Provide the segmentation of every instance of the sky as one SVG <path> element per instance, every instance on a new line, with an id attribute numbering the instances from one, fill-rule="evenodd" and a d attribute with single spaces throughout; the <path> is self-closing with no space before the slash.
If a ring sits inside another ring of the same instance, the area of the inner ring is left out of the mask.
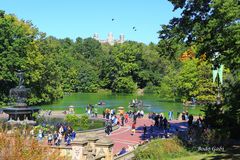
<path id="1" fill-rule="evenodd" d="M 19 19 L 30 20 L 41 32 L 45 32 L 49 36 L 53 36 L 59 38 L 64 38 L 68 37 L 74 40 L 78 37 L 86 38 L 88 37 L 92 37 L 94 33 L 97 33 L 101 39 L 106 39 L 109 32 L 112 32 L 115 39 L 119 39 L 120 34 L 125 34 L 125 40 L 129 40 L 141 42 L 148 44 L 151 42 L 156 43 L 159 41 L 157 32 L 161 29 L 161 24 L 168 24 L 169 20 L 180 15 L 180 11 L 172 12 L 173 8 L 172 4 L 166 0 L 0 0 L 0 9 L 5 11 L 7 13 L 15 14 Z M 137 27 L 135 32 L 132 27 Z"/>

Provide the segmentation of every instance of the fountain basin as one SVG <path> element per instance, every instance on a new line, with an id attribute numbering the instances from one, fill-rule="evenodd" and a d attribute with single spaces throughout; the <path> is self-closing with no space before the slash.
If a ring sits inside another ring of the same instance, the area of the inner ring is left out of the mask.
<path id="1" fill-rule="evenodd" d="M 26 119 L 30 120 L 34 120 L 34 116 L 33 118 L 32 114 L 39 111 L 39 109 L 37 108 L 13 108 L 15 107 L 11 108 L 10 107 L 8 108 L 3 108 L 3 112 L 4 112 L 9 115 L 8 121 L 9 120 L 11 119 L 16 121 L 18 120 L 22 121 Z"/>

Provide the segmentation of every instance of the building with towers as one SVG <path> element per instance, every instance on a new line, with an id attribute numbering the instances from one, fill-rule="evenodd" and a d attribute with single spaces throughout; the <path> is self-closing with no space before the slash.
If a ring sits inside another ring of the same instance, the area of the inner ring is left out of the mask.
<path id="1" fill-rule="evenodd" d="M 124 35 L 122 34 L 120 35 L 118 40 L 115 40 L 113 34 L 110 32 L 108 35 L 107 39 L 106 40 L 102 40 L 100 39 L 98 34 L 96 32 L 93 36 L 93 37 L 96 41 L 97 40 L 102 44 L 110 44 L 108 45 L 120 44 L 124 42 L 125 40 L 124 39 Z"/>

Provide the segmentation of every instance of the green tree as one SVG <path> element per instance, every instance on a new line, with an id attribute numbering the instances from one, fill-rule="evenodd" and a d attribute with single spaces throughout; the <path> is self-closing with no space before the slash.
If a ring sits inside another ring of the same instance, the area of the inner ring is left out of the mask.
<path id="1" fill-rule="evenodd" d="M 132 92 L 136 91 L 137 87 L 137 84 L 133 82 L 135 81 L 132 80 L 132 77 L 118 77 L 114 82 L 112 88 L 114 92 L 125 93 L 134 93 Z"/>
<path id="2" fill-rule="evenodd" d="M 217 88 L 216 84 L 213 84 L 212 79 L 212 73 L 211 68 L 212 70 L 212 65 L 207 61 L 199 61 L 198 59 L 197 66 L 197 76 L 196 85 L 196 89 L 190 93 L 191 95 L 197 99 L 197 101 L 201 102 L 205 104 L 208 103 L 212 103 L 216 102 Z"/>
<path id="3" fill-rule="evenodd" d="M 102 48 L 100 42 L 99 42 L 96 40 L 92 38 L 87 38 L 83 40 L 83 45 L 82 54 L 83 54 L 85 58 L 92 59 L 95 57 L 99 56 L 102 52 Z"/>
<path id="4" fill-rule="evenodd" d="M 39 51 L 37 40 L 39 35 L 40 35 L 37 29 L 31 23 L 22 20 L 18 20 L 14 15 L 10 15 L 6 14 L 2 11 L 0 13 L 0 80 L 1 82 L 0 101 L 6 101 L 8 95 L 9 89 L 16 86 L 18 82 L 16 75 L 16 70 L 25 70 L 25 84 L 27 87 L 41 79 L 41 72 L 43 71 L 44 67 L 43 63 L 44 59 L 43 55 Z"/>
<path id="5" fill-rule="evenodd" d="M 160 86 L 157 92 L 158 92 L 158 95 L 162 98 L 170 99 L 174 99 L 175 100 L 179 95 L 177 94 L 178 88 L 177 82 L 178 80 L 177 76 L 176 76 L 179 71 L 179 69 L 172 64 L 171 64 L 166 67 L 165 74 L 162 79 L 160 85 Z"/>
<path id="6" fill-rule="evenodd" d="M 239 32 L 240 28 L 239 20 L 240 14 L 240 6 L 238 0 L 230 0 L 226 1 L 220 0 L 183 0 L 169 0 L 174 6 L 174 10 L 180 9 L 182 10 L 181 17 L 170 20 L 169 24 L 162 26 L 162 30 L 159 33 L 160 40 L 159 44 L 166 44 L 170 51 L 168 52 L 162 52 L 162 54 L 166 56 L 177 57 L 178 48 L 176 48 L 176 44 L 178 43 L 188 47 L 195 45 L 196 47 L 196 52 L 198 56 L 205 54 L 208 61 L 214 56 L 216 52 L 220 53 L 219 62 L 225 64 L 226 68 L 230 68 L 234 80 L 228 85 L 230 87 L 224 91 L 225 98 L 225 105 L 214 106 L 209 106 L 206 112 L 207 116 L 213 118 L 211 125 L 213 126 L 222 121 L 221 127 L 223 125 L 231 130 L 232 136 L 236 136 L 239 131 L 240 119 L 240 112 L 239 107 L 240 99 L 236 97 L 240 94 L 239 90 L 233 88 L 239 88 L 240 81 L 239 80 L 239 72 L 240 62 L 239 49 L 240 36 Z"/>

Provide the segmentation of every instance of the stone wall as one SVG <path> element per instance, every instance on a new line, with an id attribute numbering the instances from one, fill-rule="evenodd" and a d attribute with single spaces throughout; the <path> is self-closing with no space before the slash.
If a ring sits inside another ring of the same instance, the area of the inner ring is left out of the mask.
<path id="1" fill-rule="evenodd" d="M 102 128 L 94 129 L 83 131 L 76 131 L 77 135 L 76 134 L 76 139 L 78 139 L 80 137 L 92 134 L 97 135 L 101 135 L 99 136 L 104 135 L 105 135 L 105 127 Z M 113 126 L 112 130 L 114 131 L 118 129 L 119 127 L 120 126 L 116 125 L 114 126 Z"/>
<path id="2" fill-rule="evenodd" d="M 83 136 L 83 135 L 80 137 L 75 141 L 73 141 L 69 147 L 57 146 L 51 147 L 54 149 L 60 150 L 61 156 L 74 160 L 113 160 L 113 150 L 112 152 L 113 145 L 112 141 L 111 141 L 104 136 L 100 137 L 95 135 Z"/>
<path id="3" fill-rule="evenodd" d="M 122 155 L 115 157 L 114 156 L 114 160 L 130 160 L 134 158 L 134 151 L 129 151 L 131 152 L 128 152 Z"/>

